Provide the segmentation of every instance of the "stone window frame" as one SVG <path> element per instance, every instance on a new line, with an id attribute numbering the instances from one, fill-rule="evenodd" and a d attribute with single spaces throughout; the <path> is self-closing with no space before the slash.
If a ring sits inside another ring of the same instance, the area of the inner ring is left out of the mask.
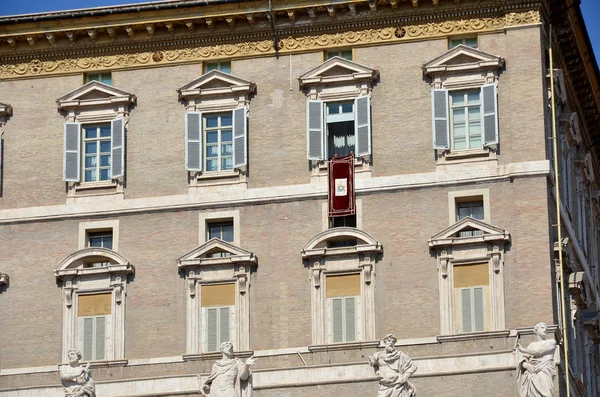
<path id="1" fill-rule="evenodd" d="M 480 89 L 485 86 L 494 85 L 494 92 L 496 96 L 496 129 L 497 137 L 495 143 L 486 145 L 484 140 L 483 121 L 484 115 L 482 112 L 482 149 L 458 150 L 451 150 L 452 129 L 451 125 L 449 125 L 449 140 L 447 148 L 441 148 L 436 144 L 434 135 L 434 146 L 437 156 L 437 166 L 477 161 L 497 161 L 497 149 L 499 137 L 499 110 L 497 94 L 497 89 L 500 71 L 505 67 L 505 59 L 465 45 L 460 44 L 423 65 L 424 74 L 431 78 L 432 100 L 436 90 L 446 90 L 446 106 L 449 112 L 450 103 L 449 92 L 454 91 L 462 91 L 472 89 Z M 472 62 L 451 62 L 462 57 L 470 58 Z M 434 110 L 432 105 L 432 124 L 435 124 Z M 450 124 L 450 118 L 448 113 L 446 123 Z"/>
<path id="2" fill-rule="evenodd" d="M 309 240 L 304 246 L 301 252 L 303 262 L 309 272 L 308 276 L 311 284 L 311 318 L 312 330 L 311 337 L 312 345 L 311 349 L 318 350 L 325 346 L 329 349 L 355 344 L 362 344 L 376 340 L 375 329 L 375 299 L 374 295 L 375 273 L 375 265 L 383 251 L 381 243 L 365 232 L 355 228 L 341 227 L 326 230 L 319 233 Z M 328 328 L 326 288 L 326 275 L 345 275 L 348 274 L 361 274 L 360 316 L 359 329 L 360 338 L 358 342 L 340 343 L 333 344 L 328 339 Z M 361 243 L 351 247 L 327 248 L 327 240 L 348 236 L 356 239 Z"/>
<path id="3" fill-rule="evenodd" d="M 134 273 L 134 267 L 123 256 L 112 250 L 96 247 L 90 247 L 73 252 L 62 260 L 54 270 L 55 276 L 62 288 L 63 310 L 63 325 L 62 358 L 63 362 L 68 362 L 68 350 L 78 347 L 78 296 L 83 295 L 105 293 L 111 293 L 111 326 L 107 333 L 106 357 L 104 361 L 124 360 L 124 349 L 126 298 L 126 290 L 129 276 Z M 110 265 L 103 267 L 85 267 L 86 259 L 100 257 L 105 258 Z"/>
<path id="4" fill-rule="evenodd" d="M 233 316 L 235 323 L 233 327 L 233 342 L 237 350 L 244 351 L 249 350 L 250 310 L 249 292 L 250 284 L 250 276 L 253 270 L 257 265 L 257 258 L 253 253 L 216 238 L 213 238 L 181 257 L 177 261 L 179 271 L 184 275 L 186 296 L 186 356 L 190 357 L 215 353 L 202 351 L 204 338 L 202 334 L 202 310 L 200 289 L 202 285 L 209 285 L 235 283 L 235 306 Z M 216 257 L 205 257 L 203 256 L 216 249 L 228 252 L 230 256 Z"/>
<path id="5" fill-rule="evenodd" d="M 233 221 L 234 237 L 233 245 L 240 246 L 241 240 L 241 231 L 240 214 L 239 210 L 228 210 L 226 211 L 204 212 L 199 213 L 199 237 L 198 241 L 199 245 L 203 244 L 207 242 L 207 224 L 212 222 L 227 221 Z"/>
<path id="6" fill-rule="evenodd" d="M 491 329 L 482 333 L 487 333 L 505 330 L 506 319 L 504 299 L 505 299 L 504 276 L 505 253 L 510 243 L 510 233 L 482 221 L 467 217 L 453 224 L 430 238 L 428 242 L 430 250 L 434 252 L 436 258 L 438 273 L 440 312 L 440 335 L 455 335 L 460 338 L 465 335 L 481 334 L 481 332 L 464 334 L 456 331 L 455 318 L 454 283 L 454 266 L 488 263 L 489 267 L 489 273 L 490 325 Z M 483 231 L 481 235 L 465 237 L 456 237 L 456 233 L 465 228 L 472 228 Z"/>
<path id="7" fill-rule="evenodd" d="M 362 230 L 363 226 L 363 201 L 360 197 L 355 200 L 355 206 L 356 214 L 355 212 L 356 220 L 356 228 Z M 322 203 L 322 229 L 323 231 L 331 229 L 330 226 L 329 207 L 327 202 Z"/>
<path id="8" fill-rule="evenodd" d="M 250 98 L 256 91 L 256 84 L 233 75 L 214 69 L 194 80 L 177 89 L 180 101 L 185 103 L 186 115 L 193 113 L 216 113 L 233 112 L 237 109 L 244 108 L 246 116 L 246 126 L 245 145 L 246 155 L 245 164 L 225 171 L 194 171 L 188 170 L 189 191 L 199 192 L 202 187 L 218 185 L 247 184 L 248 152 L 248 121 L 250 106 Z M 204 139 L 201 143 L 202 157 L 202 162 L 205 162 L 205 144 Z M 202 88 L 206 84 L 210 85 L 206 88 Z M 203 124 L 202 116 L 199 123 Z M 204 163 L 200 168 L 204 169 Z"/>
<path id="9" fill-rule="evenodd" d="M 353 101 L 360 97 L 369 97 L 369 115 L 370 113 L 370 101 L 372 90 L 379 78 L 379 71 L 338 56 L 334 56 L 299 77 L 300 87 L 305 90 L 307 101 L 339 102 L 346 101 Z M 327 176 L 327 158 L 320 160 L 309 160 L 311 172 L 311 178 L 322 178 Z M 372 154 L 372 144 L 368 155 L 359 156 L 355 155 L 355 168 L 357 173 L 366 172 L 371 172 Z M 347 70 L 346 74 L 327 75 L 328 70 Z M 373 139 L 372 134 L 369 130 L 369 140 Z M 372 127 L 372 120 L 369 120 L 370 128 Z"/>
<path id="10" fill-rule="evenodd" d="M 58 108 L 64 115 L 65 123 L 80 123 L 79 132 L 81 141 L 82 125 L 99 124 L 110 124 L 117 119 L 123 119 L 123 160 L 126 156 L 126 135 L 131 107 L 137 100 L 136 96 L 106 84 L 96 81 L 91 81 L 57 99 Z M 84 202 L 86 197 L 113 196 L 124 199 L 124 187 L 125 171 L 122 176 L 118 176 L 106 181 L 84 182 L 82 176 L 76 181 L 67 181 L 67 204 Z M 80 169 L 83 165 L 83 154 L 81 146 L 79 149 Z M 123 162 L 123 171 L 126 166 Z"/>
<path id="11" fill-rule="evenodd" d="M 448 192 L 449 225 L 452 225 L 457 222 L 457 206 L 461 199 L 476 197 L 481 197 L 484 209 L 484 217 L 483 221 L 487 223 L 491 223 L 491 214 L 489 188 L 484 188 L 482 189 L 474 189 L 458 191 L 452 191 Z"/>
<path id="12" fill-rule="evenodd" d="M 113 241 L 112 240 L 113 251 L 118 252 L 119 250 L 119 220 L 117 219 L 115 220 L 91 221 L 79 223 L 79 235 L 78 244 L 80 249 L 88 248 L 88 241 L 89 233 L 92 232 L 111 229 Z"/>

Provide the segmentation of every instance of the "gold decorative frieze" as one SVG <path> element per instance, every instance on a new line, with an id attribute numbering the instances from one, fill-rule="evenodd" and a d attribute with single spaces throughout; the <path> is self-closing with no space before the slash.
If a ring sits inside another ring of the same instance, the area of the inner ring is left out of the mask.
<path id="1" fill-rule="evenodd" d="M 218 45 L 191 47 L 171 50 L 144 52 L 136 52 L 114 55 L 84 57 L 44 61 L 35 59 L 25 63 L 14 63 L 0 61 L 0 79 L 7 79 L 100 71 L 149 67 L 172 64 L 195 63 L 208 60 L 241 58 L 274 55 L 275 51 L 272 40 L 265 40 Z M 280 38 L 278 52 L 284 54 L 320 50 L 328 48 L 382 44 L 449 36 L 458 34 L 491 32 L 501 30 L 508 27 L 541 23 L 540 14 L 537 10 L 519 13 L 511 13 L 499 18 L 484 18 L 457 20 L 415 25 L 395 26 L 310 36 Z"/>

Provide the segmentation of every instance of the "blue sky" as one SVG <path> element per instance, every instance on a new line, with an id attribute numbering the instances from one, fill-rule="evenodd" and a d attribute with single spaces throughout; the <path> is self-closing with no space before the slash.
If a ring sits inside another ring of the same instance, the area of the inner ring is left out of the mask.
<path id="1" fill-rule="evenodd" d="M 14 15 L 21 14 L 73 9 L 96 7 L 134 3 L 141 3 L 144 1 L 112 0 L 0 0 L 0 16 Z M 600 55 L 600 24 L 596 23 L 600 15 L 600 0 L 581 0 L 581 6 L 589 35 L 594 49 L 597 60 Z"/>

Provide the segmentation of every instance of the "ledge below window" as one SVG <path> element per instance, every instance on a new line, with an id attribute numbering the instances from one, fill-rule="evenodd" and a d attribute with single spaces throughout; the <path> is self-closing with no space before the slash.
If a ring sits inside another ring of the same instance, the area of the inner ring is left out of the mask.
<path id="1" fill-rule="evenodd" d="M 216 352 L 212 352 L 196 354 L 184 354 L 182 357 L 184 361 L 210 361 L 217 360 L 222 358 L 222 352 L 218 351 Z M 234 351 L 232 355 L 236 358 L 248 358 L 254 356 L 254 351 Z"/>
<path id="2" fill-rule="evenodd" d="M 76 204 L 93 201 L 93 202 L 102 201 L 119 201 L 124 199 L 124 193 L 122 181 L 115 179 L 114 180 L 97 182 L 82 182 L 68 183 L 67 186 L 67 204 Z"/>
<path id="3" fill-rule="evenodd" d="M 324 160 L 321 161 L 317 160 L 310 160 L 309 164 L 311 171 L 311 182 L 315 183 L 322 180 L 327 181 L 328 175 L 328 161 Z M 372 170 L 370 162 L 368 158 L 369 156 L 363 157 L 355 157 L 354 162 L 355 178 L 370 178 Z"/>
<path id="4" fill-rule="evenodd" d="M 510 334 L 510 330 L 502 330 L 500 331 L 487 331 L 467 333 L 463 333 L 452 335 L 440 335 L 436 337 L 438 342 L 452 342 L 470 340 L 478 339 L 501 338 L 507 338 Z"/>
<path id="5" fill-rule="evenodd" d="M 308 346 L 308 350 L 311 352 L 338 351 L 343 350 L 350 350 L 373 349 L 379 347 L 380 343 L 379 341 L 359 341 L 357 342 L 348 342 L 336 343 L 320 345 L 312 345 Z"/>
<path id="6" fill-rule="evenodd" d="M 206 172 L 190 172 L 188 178 L 190 190 L 196 190 L 195 188 L 201 187 L 222 185 L 245 184 L 247 183 L 247 173 L 244 167 L 231 170 Z"/>
<path id="7" fill-rule="evenodd" d="M 491 162 L 497 165 L 497 155 L 495 147 L 485 147 L 481 149 L 463 150 L 456 151 L 442 150 L 437 150 L 437 166 L 452 165 L 476 162 L 484 162 L 486 161 Z"/>

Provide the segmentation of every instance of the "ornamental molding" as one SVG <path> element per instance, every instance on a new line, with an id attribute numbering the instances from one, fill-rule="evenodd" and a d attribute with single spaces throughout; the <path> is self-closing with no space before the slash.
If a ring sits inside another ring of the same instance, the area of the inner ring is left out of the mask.
<path id="1" fill-rule="evenodd" d="M 39 51 L 28 56 L 38 58 L 22 62 L 28 55 L 6 56 L 0 62 L 0 79 L 25 78 L 139 68 L 202 62 L 211 60 L 244 58 L 277 55 L 272 40 L 262 40 L 213 45 L 199 44 L 194 40 L 181 41 L 187 47 L 172 49 L 162 49 L 127 52 L 129 48 L 134 48 L 135 44 L 121 45 L 125 50 L 118 54 L 102 55 L 90 55 L 90 49 L 72 48 L 68 57 L 45 60 L 39 58 L 51 57 L 50 53 Z M 337 48 L 391 44 L 401 42 L 475 33 L 487 33 L 500 31 L 515 26 L 534 25 L 542 23 L 539 11 L 507 13 L 504 17 L 466 19 L 410 25 L 397 26 L 300 36 L 289 36 L 278 41 L 277 53 L 281 55 Z M 152 47 L 172 47 L 172 42 L 165 42 Z M 148 47 L 147 43 L 139 43 L 138 47 Z M 107 50 L 115 51 L 108 45 Z M 78 53 L 86 54 L 78 57 Z"/>

